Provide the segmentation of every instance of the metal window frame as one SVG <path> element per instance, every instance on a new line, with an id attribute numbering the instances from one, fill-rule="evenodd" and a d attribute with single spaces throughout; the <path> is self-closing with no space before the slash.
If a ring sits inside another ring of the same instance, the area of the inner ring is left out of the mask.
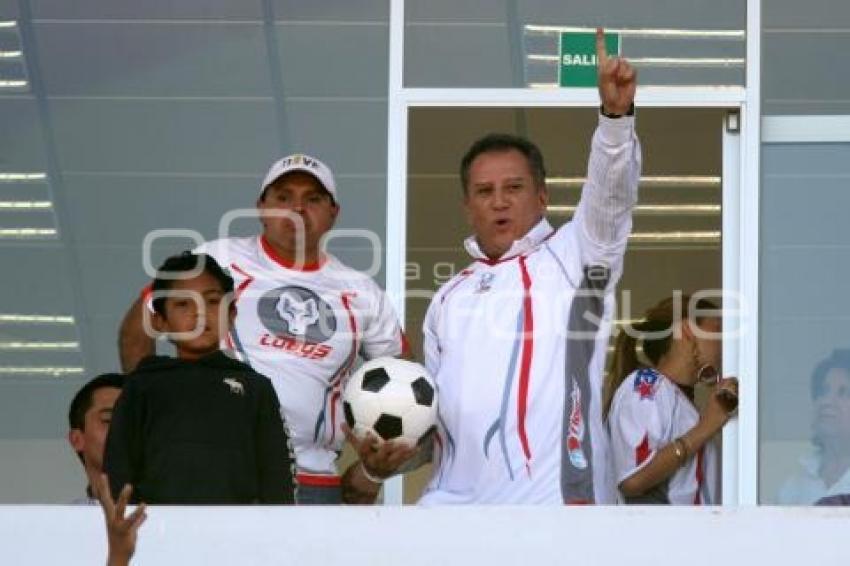
<path id="1" fill-rule="evenodd" d="M 761 121 L 762 143 L 768 144 L 789 143 L 799 144 L 812 143 L 850 143 L 850 116 L 846 115 L 777 115 L 777 116 L 764 116 Z"/>
<path id="2" fill-rule="evenodd" d="M 767 145 L 796 144 L 794 145 L 837 143 L 850 144 L 850 116 L 846 115 L 774 115 L 760 117 L 761 133 L 761 145 Z M 753 498 L 757 501 L 758 494 L 754 493 Z M 757 419 L 757 413 L 752 417 Z"/>

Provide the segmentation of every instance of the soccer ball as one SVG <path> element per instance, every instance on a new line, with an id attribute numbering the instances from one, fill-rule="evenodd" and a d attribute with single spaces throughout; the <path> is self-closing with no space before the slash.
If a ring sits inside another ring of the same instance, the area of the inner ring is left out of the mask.
<path id="1" fill-rule="evenodd" d="M 364 364 L 351 376 L 343 392 L 343 407 L 345 419 L 355 436 L 362 438 L 370 432 L 379 439 L 401 441 L 413 445 L 422 441 L 437 423 L 437 401 L 434 381 L 422 365 L 394 358 L 385 357 L 372 360 Z"/>

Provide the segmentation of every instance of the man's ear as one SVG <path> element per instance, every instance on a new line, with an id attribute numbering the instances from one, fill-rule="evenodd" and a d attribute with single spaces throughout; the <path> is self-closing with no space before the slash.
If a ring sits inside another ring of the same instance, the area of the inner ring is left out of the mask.
<path id="1" fill-rule="evenodd" d="M 79 453 L 84 450 L 85 442 L 84 432 L 79 429 L 73 428 L 68 433 L 68 440 L 75 452 Z"/>
<path id="2" fill-rule="evenodd" d="M 538 198 L 540 203 L 544 210 L 548 204 L 549 200 L 549 195 L 548 190 L 545 184 L 538 188 Z"/>
<path id="3" fill-rule="evenodd" d="M 543 186 L 537 187 L 537 195 L 539 210 L 544 217 L 546 214 L 549 198 L 548 190 L 544 184 Z"/>

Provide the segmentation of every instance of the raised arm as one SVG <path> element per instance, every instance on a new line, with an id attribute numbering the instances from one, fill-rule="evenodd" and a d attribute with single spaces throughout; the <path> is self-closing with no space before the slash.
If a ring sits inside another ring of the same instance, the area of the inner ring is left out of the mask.
<path id="1" fill-rule="evenodd" d="M 155 340 L 145 332 L 144 325 L 145 305 L 141 295 L 131 306 L 125 315 L 120 326 L 118 342 L 120 360 L 123 373 L 127 373 L 133 370 L 143 358 L 155 354 Z"/>
<path id="2" fill-rule="evenodd" d="M 598 88 L 601 104 L 601 113 L 598 127 L 593 137 L 587 177 L 576 218 L 583 227 L 583 235 L 594 245 L 606 248 L 624 246 L 631 229 L 631 212 L 637 200 L 637 189 L 640 176 L 641 158 L 640 147 L 635 131 L 633 107 L 637 83 L 636 70 L 623 58 L 610 56 L 606 53 L 603 30 L 597 29 Z"/>

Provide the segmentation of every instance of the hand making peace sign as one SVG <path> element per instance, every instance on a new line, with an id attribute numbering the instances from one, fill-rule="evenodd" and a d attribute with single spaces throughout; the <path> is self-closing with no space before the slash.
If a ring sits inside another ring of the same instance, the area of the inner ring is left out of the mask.
<path id="1" fill-rule="evenodd" d="M 98 479 L 96 492 L 105 517 L 108 539 L 108 566 L 127 566 L 135 551 L 138 529 L 147 517 L 145 512 L 146 508 L 144 503 L 139 504 L 132 513 L 126 516 L 126 508 L 131 497 L 132 489 L 131 485 L 125 485 L 119 495 L 117 502 L 112 499 L 108 480 L 106 474 L 101 474 Z"/>

